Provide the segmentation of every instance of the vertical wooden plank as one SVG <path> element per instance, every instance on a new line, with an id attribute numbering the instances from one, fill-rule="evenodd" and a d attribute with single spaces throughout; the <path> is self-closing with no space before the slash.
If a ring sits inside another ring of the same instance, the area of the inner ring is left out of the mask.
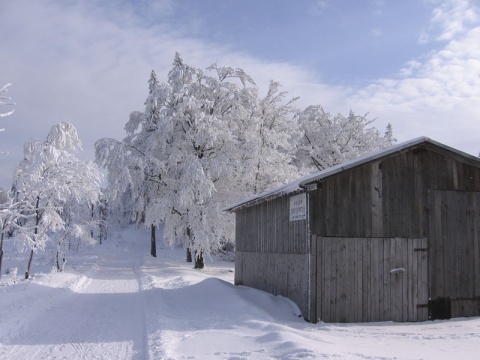
<path id="1" fill-rule="evenodd" d="M 382 221 L 383 237 L 391 237 L 390 218 L 393 217 L 392 210 L 393 212 L 393 207 L 391 206 L 393 193 L 395 192 L 395 188 L 394 179 L 392 175 L 392 168 L 390 159 L 387 158 L 382 161 L 382 200 Z"/>
<path id="2" fill-rule="evenodd" d="M 324 192 L 322 189 L 320 184 L 317 190 L 312 191 L 308 193 L 309 205 L 310 230 L 312 234 L 322 234 L 324 227 L 324 219 L 323 212 L 321 212 L 321 208 L 323 201 L 322 196 Z"/>
<path id="3" fill-rule="evenodd" d="M 427 248 L 429 251 L 420 251 L 417 258 L 420 263 L 418 267 L 418 273 L 419 279 L 418 284 L 418 301 L 420 305 L 424 305 L 428 304 L 429 294 L 429 279 L 428 266 L 429 262 L 428 258 L 430 253 L 429 241 L 426 237 L 421 240 L 421 248 Z M 426 321 L 428 318 L 428 307 L 417 307 L 417 321 Z"/>
<path id="4" fill-rule="evenodd" d="M 325 233 L 320 235 L 335 234 L 335 218 L 334 220 L 335 212 L 335 208 L 334 201 L 335 199 L 333 179 L 329 179 L 325 181 L 325 186 L 326 190 L 325 194 L 326 200 L 326 210 L 325 214 L 326 220 L 326 229 Z"/>
<path id="5" fill-rule="evenodd" d="M 270 234 L 271 241 L 268 250 L 269 252 L 277 254 L 281 252 L 279 248 L 281 243 L 287 241 L 283 232 L 282 215 L 285 212 L 284 209 L 285 200 L 289 199 L 287 196 L 276 199 L 274 206 L 274 212 L 271 220 L 274 225 L 274 235 Z"/>
<path id="6" fill-rule="evenodd" d="M 379 243 L 378 238 L 372 238 L 368 240 L 370 244 L 371 248 L 370 254 L 371 254 L 370 260 L 371 262 L 370 285 L 370 290 L 369 321 L 379 321 L 379 304 L 380 300 L 379 291 L 379 278 L 378 274 L 379 270 L 379 265 L 381 265 L 379 254 Z"/>
<path id="7" fill-rule="evenodd" d="M 348 227 L 347 221 L 345 221 L 345 217 L 344 204 L 345 198 L 344 194 L 348 193 L 348 189 L 346 189 L 344 184 L 345 182 L 345 176 L 334 176 L 335 188 L 335 234 L 338 236 L 345 236 L 345 231 Z"/>
<path id="8" fill-rule="evenodd" d="M 273 234 L 269 234 L 269 240 L 268 252 L 273 253 L 277 253 L 277 242 L 281 239 L 288 242 L 292 240 L 288 236 L 286 240 L 282 231 L 282 227 L 279 223 L 280 214 L 281 212 L 282 206 L 289 197 L 286 196 L 275 199 L 275 201 L 271 201 L 272 205 L 271 211 L 269 213 L 270 220 L 269 220 L 272 224 Z M 290 252 L 290 254 L 294 254 L 296 252 Z M 295 223 L 291 225 L 296 225 Z"/>
<path id="9" fill-rule="evenodd" d="M 391 297 L 391 277 L 390 270 L 393 268 L 391 262 L 391 246 L 392 240 L 389 238 L 383 238 L 382 240 L 384 244 L 383 255 L 383 292 L 384 296 L 383 307 L 383 316 L 382 320 L 384 321 L 393 320 L 392 314 L 391 305 L 392 304 Z"/>
<path id="10" fill-rule="evenodd" d="M 335 274 L 336 272 L 336 322 L 346 322 L 346 238 L 338 238 L 334 241 L 336 244 L 337 253 L 335 257 L 336 267 Z"/>
<path id="11" fill-rule="evenodd" d="M 382 198 L 383 194 L 383 187 L 381 166 L 381 162 L 375 162 L 370 166 L 371 176 L 370 183 L 371 181 L 371 187 L 370 191 L 371 195 L 371 221 L 372 219 L 371 228 L 371 237 L 383 237 L 383 202 Z"/>
<path id="12" fill-rule="evenodd" d="M 261 240 L 262 234 L 261 224 L 263 223 L 261 220 L 262 213 L 260 208 L 256 208 L 255 214 L 252 214 L 254 226 L 251 230 L 254 232 L 254 236 L 251 240 L 255 239 L 255 241 L 250 241 L 251 250 L 249 251 L 256 252 L 260 251 Z M 252 207 L 252 213 L 254 209 Z"/>
<path id="13" fill-rule="evenodd" d="M 235 265 L 234 272 L 234 284 L 237 285 L 243 285 L 242 269 L 243 267 L 243 252 L 241 251 L 236 250 L 235 253 L 235 262 L 234 267 Z"/>
<path id="14" fill-rule="evenodd" d="M 353 215 L 357 220 L 357 226 L 356 233 L 352 235 L 355 237 L 372 237 L 372 208 L 370 192 L 371 192 L 370 178 L 371 174 L 371 170 L 369 166 L 364 166 L 361 171 L 361 181 L 355 182 L 357 189 L 356 205 L 355 207 L 356 211 Z M 363 214 L 363 216 L 358 216 L 358 214 Z"/>
<path id="15" fill-rule="evenodd" d="M 405 190 L 405 175 L 406 169 L 404 165 L 404 158 L 405 154 L 402 153 L 395 157 L 396 162 L 394 172 L 395 170 L 395 200 L 393 204 L 395 208 L 395 217 L 392 222 L 393 236 L 400 237 L 405 237 L 405 229 L 407 226 L 406 221 L 407 214 L 405 214 L 406 205 L 406 197 L 408 196 Z"/>
<path id="16" fill-rule="evenodd" d="M 410 271 L 409 284 L 411 295 L 411 297 L 409 298 L 411 309 L 410 315 L 408 321 L 418 321 L 417 310 L 417 305 L 421 303 L 418 302 L 419 299 L 418 294 L 419 279 L 418 275 L 419 271 L 418 264 L 418 257 L 421 250 L 421 239 L 411 239 L 412 248 L 409 253 L 411 262 L 409 266 Z"/>
<path id="17" fill-rule="evenodd" d="M 383 321 L 384 304 L 385 300 L 384 287 L 384 260 L 383 256 L 384 252 L 384 242 L 385 244 L 384 238 L 377 238 L 376 240 L 378 244 L 378 248 L 376 256 L 377 266 L 376 265 L 377 271 L 376 269 L 377 275 L 377 290 L 379 302 L 378 301 L 377 315 L 378 321 Z"/>
<path id="18" fill-rule="evenodd" d="M 355 286 L 354 296 L 355 300 L 354 312 L 355 312 L 354 318 L 354 322 L 362 322 L 363 302 L 363 274 L 362 270 L 363 266 L 363 245 L 364 239 L 356 238 L 354 245 L 354 258 L 355 264 L 354 268 Z"/>
<path id="19" fill-rule="evenodd" d="M 424 229 L 423 228 L 423 222 L 424 216 L 423 209 L 425 204 L 423 195 L 424 191 L 424 186 L 422 174 L 421 157 L 422 151 L 414 151 L 413 156 L 413 199 L 414 203 L 413 228 L 412 227 L 413 232 L 409 234 L 409 236 L 418 237 L 422 237 Z"/>
<path id="20" fill-rule="evenodd" d="M 450 298 L 455 297 L 457 282 L 455 281 L 457 269 L 456 258 L 457 249 L 458 244 L 456 242 L 457 235 L 455 230 L 451 224 L 455 225 L 459 223 L 458 206 L 454 203 L 452 203 L 448 192 L 443 191 L 437 193 L 442 200 L 442 232 L 443 248 L 444 270 L 444 292 L 443 297 L 448 297 Z"/>
<path id="21" fill-rule="evenodd" d="M 356 261 L 355 244 L 358 240 L 354 238 L 349 238 L 351 239 L 346 239 L 346 279 L 345 283 L 346 289 L 346 322 L 355 322 L 356 297 L 355 294 L 356 286 L 355 282 L 355 278 L 356 268 L 355 270 Z"/>
<path id="22" fill-rule="evenodd" d="M 415 297 L 416 293 L 415 289 L 416 285 L 416 276 L 417 270 L 414 264 L 414 262 L 416 266 L 416 261 L 414 261 L 415 247 L 416 243 L 414 238 L 407 238 L 407 253 L 406 274 L 407 296 L 407 314 L 406 321 L 415 321 L 416 314 L 416 299 Z"/>
<path id="23" fill-rule="evenodd" d="M 405 168 L 403 162 L 404 154 L 401 153 L 393 158 L 395 163 L 394 168 L 395 179 L 395 183 L 394 200 L 392 204 L 394 208 L 394 217 L 391 221 L 392 236 L 404 236 L 404 230 L 407 225 L 405 221 L 406 216 L 405 211 L 406 206 L 405 205 L 407 195 L 405 191 L 404 179 L 405 177 Z"/>
<path id="24" fill-rule="evenodd" d="M 474 237 L 473 243 L 474 275 L 474 296 L 479 299 L 480 295 L 480 193 L 476 193 L 473 197 L 474 215 L 474 225 L 473 223 L 474 230 L 473 239 Z"/>
<path id="25" fill-rule="evenodd" d="M 431 256 L 430 260 L 431 266 L 431 293 L 432 299 L 445 296 L 445 285 L 444 264 L 443 253 L 444 255 L 443 239 L 442 222 L 446 220 L 443 215 L 445 212 L 444 206 L 448 208 L 448 205 L 442 202 L 441 193 L 438 191 L 430 191 L 432 205 L 430 207 L 431 219 L 430 232 L 431 230 L 430 243 L 429 245 L 431 250 L 430 254 Z"/>
<path id="26" fill-rule="evenodd" d="M 460 269 L 458 281 L 461 282 L 460 290 L 457 296 L 470 299 L 473 299 L 474 295 L 474 276 L 475 272 L 474 267 L 474 257 L 473 259 L 474 249 L 475 223 L 475 213 L 474 198 L 473 194 L 465 192 L 461 194 L 462 196 L 462 203 L 465 203 L 461 207 L 461 213 L 460 215 L 465 224 L 463 231 L 461 229 L 461 244 L 459 253 L 457 253 L 457 261 L 460 265 Z"/>
<path id="27" fill-rule="evenodd" d="M 362 308 L 362 322 L 369 322 L 371 317 L 370 311 L 371 291 L 370 285 L 371 283 L 371 255 L 370 257 L 371 250 L 371 246 L 370 242 L 364 239 L 363 243 L 363 247 L 362 251 L 363 255 L 362 274 L 363 280 Z"/>
<path id="28" fill-rule="evenodd" d="M 418 184 L 416 181 L 415 177 L 414 160 L 415 156 L 413 151 L 409 151 L 406 155 L 407 178 L 406 179 L 407 184 L 406 185 L 407 201 L 405 210 L 408 221 L 408 225 L 407 232 L 405 232 L 403 236 L 407 238 L 418 237 L 418 224 L 420 217 L 418 211 L 418 203 L 421 202 L 421 198 L 418 196 L 416 187 Z"/>
<path id="29" fill-rule="evenodd" d="M 408 301 L 408 245 L 407 238 L 404 239 L 400 239 L 401 253 L 402 254 L 401 267 L 405 270 L 401 272 L 402 284 L 402 321 L 407 321 L 409 309 L 408 311 L 409 304 Z"/>
<path id="30" fill-rule="evenodd" d="M 399 268 L 399 261 L 397 257 L 401 256 L 400 255 L 398 249 L 398 242 L 396 238 L 392 239 L 391 253 L 390 253 L 392 265 L 392 269 L 390 269 L 391 289 L 391 300 L 393 308 L 392 319 L 394 321 L 401 321 L 401 290 L 400 277 L 399 273 L 394 270 Z"/>
<path id="31" fill-rule="evenodd" d="M 324 291 L 325 277 L 324 269 L 325 263 L 324 246 L 324 242 L 322 237 L 318 236 L 316 238 L 317 246 L 316 244 L 317 250 L 317 279 L 316 283 L 317 293 L 316 303 L 317 309 L 317 316 L 321 321 L 325 321 L 324 313 L 325 289 Z"/>
<path id="32" fill-rule="evenodd" d="M 473 254 L 474 252 L 473 245 L 474 241 L 475 225 L 474 197 L 471 193 L 465 192 L 461 194 L 463 205 L 461 207 L 460 215 L 465 227 L 460 231 L 460 248 L 457 254 L 457 260 L 459 263 L 458 281 L 461 282 L 459 289 L 460 290 L 457 296 L 464 298 L 473 299 L 475 291 L 475 282 L 474 277 L 475 275 Z"/>
<path id="33" fill-rule="evenodd" d="M 323 303 L 324 307 L 322 310 L 323 315 L 325 319 L 325 322 L 334 322 L 335 304 L 335 294 L 334 281 L 335 279 L 331 269 L 335 266 L 334 262 L 334 258 L 335 254 L 332 250 L 332 241 L 328 238 L 323 238 L 324 250 L 324 260 L 325 264 L 324 269 L 324 294 Z"/>
<path id="34" fill-rule="evenodd" d="M 333 217 L 331 222 L 332 230 L 331 228 L 331 233 L 328 235 L 332 234 L 338 236 L 342 235 L 341 234 L 340 229 L 341 229 L 340 225 L 342 222 L 341 216 L 338 216 L 338 214 L 341 204 L 339 200 L 339 194 L 340 190 L 338 184 L 338 177 L 333 177 L 331 180 L 332 186 L 333 188 L 332 193 L 333 191 L 332 198 L 332 215 Z"/>
<path id="35" fill-rule="evenodd" d="M 310 313 L 308 318 L 312 322 L 316 323 L 318 318 L 317 315 L 317 277 L 318 273 L 317 268 L 318 267 L 317 262 L 317 235 L 311 235 L 310 239 L 311 243 L 310 248 L 310 255 L 308 255 L 310 258 L 310 266 L 309 270 L 310 274 L 310 279 L 309 288 L 310 292 L 309 297 L 310 301 L 309 305 Z"/>

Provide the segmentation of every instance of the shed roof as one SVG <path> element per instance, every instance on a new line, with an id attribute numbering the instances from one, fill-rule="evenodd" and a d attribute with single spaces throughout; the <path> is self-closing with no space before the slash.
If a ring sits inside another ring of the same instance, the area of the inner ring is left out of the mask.
<path id="1" fill-rule="evenodd" d="M 316 172 L 284 185 L 253 196 L 231 205 L 223 210 L 233 212 L 237 209 L 270 200 L 283 195 L 303 190 L 306 185 L 312 183 L 319 181 L 325 178 L 341 172 L 361 165 L 373 161 L 383 158 L 396 153 L 399 153 L 425 143 L 429 143 L 449 151 L 476 162 L 480 165 L 480 158 L 474 156 L 443 144 L 426 137 L 420 137 L 384 149 L 380 151 L 349 161 L 344 162 L 335 166 Z"/>

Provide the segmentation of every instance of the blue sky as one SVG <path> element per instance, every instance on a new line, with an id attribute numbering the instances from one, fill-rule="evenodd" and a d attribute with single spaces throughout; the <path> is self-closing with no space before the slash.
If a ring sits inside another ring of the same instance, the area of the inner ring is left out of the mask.
<path id="1" fill-rule="evenodd" d="M 93 159 L 93 144 L 100 137 L 124 138 L 123 128 L 131 111 L 141 110 L 148 91 L 147 83 L 151 68 L 155 69 L 161 81 L 165 79 L 177 50 L 190 65 L 204 68 L 213 63 L 242 68 L 254 78 L 260 89 L 266 89 L 270 79 L 279 81 L 291 96 L 299 96 L 298 108 L 320 103 L 328 113 L 347 113 L 351 109 L 358 114 L 368 114 L 382 132 L 388 123 L 392 123 L 395 137 L 401 142 L 424 135 L 477 156 L 480 149 L 480 0 L 405 0 L 399 1 L 365 0 L 296 0 L 175 0 L 154 1 L 140 0 L 91 0 L 87 1 L 63 0 L 1 0 L 0 5 L 0 85 L 12 83 L 8 93 L 16 103 L 14 115 L 0 120 L 2 128 L 0 151 L 8 151 L 9 155 L 0 158 L 0 186 L 9 187 L 15 164 L 22 159 L 23 143 L 33 137 L 44 139 L 51 126 L 61 121 L 69 121 L 76 126 L 84 145 L 83 159 Z"/>

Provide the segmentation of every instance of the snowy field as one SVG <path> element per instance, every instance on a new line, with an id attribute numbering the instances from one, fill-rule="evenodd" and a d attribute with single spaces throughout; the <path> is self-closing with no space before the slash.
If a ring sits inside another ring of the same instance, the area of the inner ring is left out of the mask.
<path id="1" fill-rule="evenodd" d="M 325 324 L 310 324 L 298 317 L 296 306 L 286 299 L 245 287 L 233 286 L 233 263 L 206 257 L 206 269 L 194 270 L 191 264 L 184 262 L 184 250 L 159 247 L 157 259 L 149 256 L 149 235 L 147 231 L 128 228 L 120 232 L 112 233 L 105 243 L 69 254 L 64 273 L 51 271 L 53 262 L 48 252 L 35 254 L 31 277 L 27 282 L 22 277 L 27 258 L 19 258 L 13 251 L 6 252 L 0 285 L 0 359 L 269 359 L 311 359 L 328 358 L 353 359 L 480 359 L 480 318 L 459 319 L 419 323 Z M 7 239 L 6 249 L 11 249 L 11 240 Z M 19 270 L 16 280 L 14 269 L 17 265 Z"/>

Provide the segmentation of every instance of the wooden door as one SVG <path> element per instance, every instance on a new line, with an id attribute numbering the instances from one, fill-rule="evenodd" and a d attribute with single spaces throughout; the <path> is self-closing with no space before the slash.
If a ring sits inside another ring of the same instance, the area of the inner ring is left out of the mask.
<path id="1" fill-rule="evenodd" d="M 476 192 L 435 190 L 430 192 L 430 233 L 431 263 L 430 267 L 431 277 L 431 294 L 432 300 L 449 304 L 451 308 L 445 310 L 451 317 L 480 316 L 480 193 Z M 434 313 L 434 318 L 443 316 L 440 311 L 437 317 Z"/>
<path id="2" fill-rule="evenodd" d="M 426 239 L 391 238 L 351 238 L 317 237 L 317 254 L 316 258 L 317 266 L 317 296 L 317 317 L 323 322 L 350 322 L 395 321 L 422 321 L 428 319 L 428 252 Z"/>

